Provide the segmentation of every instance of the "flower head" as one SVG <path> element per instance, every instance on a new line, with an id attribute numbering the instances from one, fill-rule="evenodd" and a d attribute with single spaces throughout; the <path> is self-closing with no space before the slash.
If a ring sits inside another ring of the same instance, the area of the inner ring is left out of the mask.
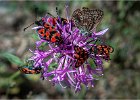
<path id="1" fill-rule="evenodd" d="M 50 81 L 54 84 L 60 84 L 63 88 L 70 87 L 74 87 L 76 92 L 81 90 L 81 84 L 83 84 L 87 87 L 91 86 L 94 87 L 94 80 L 96 80 L 95 76 L 93 75 L 102 76 L 103 74 L 103 65 L 102 60 L 108 57 L 110 53 L 106 53 L 103 49 L 102 52 L 99 47 L 99 43 L 98 45 L 96 44 L 99 39 L 99 37 L 105 33 L 108 29 L 98 32 L 93 31 L 91 35 L 86 35 L 81 33 L 82 31 L 74 25 L 73 20 L 70 20 L 68 16 L 67 15 L 67 19 L 59 17 L 55 18 L 51 16 L 46 16 L 42 18 L 42 20 L 44 22 L 40 22 L 37 27 L 32 28 L 35 29 L 40 38 L 40 40 L 36 42 L 36 48 L 33 52 L 32 50 L 30 51 L 34 54 L 28 59 L 34 61 L 34 67 L 42 66 L 42 77 L 44 77 L 44 79 L 48 79 Z M 48 43 L 47 48 L 43 49 L 45 50 L 40 49 L 40 46 L 44 43 Z M 94 68 L 91 66 L 90 61 L 92 61 L 95 63 Z M 105 47 L 101 46 L 104 50 Z M 40 30 L 44 30 L 42 31 L 40 32 Z"/>

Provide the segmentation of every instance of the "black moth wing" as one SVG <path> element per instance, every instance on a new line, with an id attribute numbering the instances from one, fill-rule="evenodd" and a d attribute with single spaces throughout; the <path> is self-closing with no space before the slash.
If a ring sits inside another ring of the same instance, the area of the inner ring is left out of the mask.
<path id="1" fill-rule="evenodd" d="M 33 68 L 35 69 L 30 69 L 26 67 L 18 67 L 18 68 L 20 71 L 21 72 L 25 74 L 37 74 L 41 73 L 42 68 L 41 67 Z"/>
<path id="2" fill-rule="evenodd" d="M 89 55 L 88 52 L 81 47 L 77 46 L 74 46 L 74 50 L 75 50 L 74 56 L 76 60 L 75 67 L 77 68 L 81 66 L 88 58 Z"/>

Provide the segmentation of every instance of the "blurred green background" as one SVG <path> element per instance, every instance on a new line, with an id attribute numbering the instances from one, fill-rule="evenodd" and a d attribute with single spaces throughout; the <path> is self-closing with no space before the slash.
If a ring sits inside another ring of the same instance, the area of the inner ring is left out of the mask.
<path id="1" fill-rule="evenodd" d="M 41 80 L 39 75 L 24 75 L 17 71 L 17 67 L 26 59 L 31 55 L 28 49 L 33 48 L 35 40 L 34 39 L 34 31 L 29 28 L 24 33 L 23 29 L 30 24 L 36 20 L 36 13 L 35 9 L 38 8 L 37 19 L 38 19 L 46 14 L 46 12 L 49 12 L 55 16 L 56 16 L 56 7 L 58 7 L 61 16 L 65 18 L 65 1 L 41 1 L 43 2 L 35 1 L 12 1 L 14 2 L 6 1 L 0 1 L 0 99 L 61 99 L 104 99 L 102 98 L 109 99 L 114 99 L 112 98 L 121 99 L 140 99 L 140 38 L 140 1 L 125 1 L 121 0 L 115 1 L 87 1 L 89 0 L 81 1 L 75 1 L 69 1 L 69 15 L 71 16 L 72 12 L 77 8 L 82 8 L 83 6 L 91 8 L 98 8 L 104 10 L 104 17 L 102 21 L 98 26 L 97 31 L 107 28 L 109 28 L 109 30 L 104 36 L 108 44 L 112 46 L 115 50 L 111 57 L 112 60 L 109 62 L 104 62 L 104 76 L 99 80 L 95 82 L 95 88 L 91 88 L 88 90 L 84 87 L 79 93 L 75 94 L 72 89 L 63 89 L 59 86 L 54 86 L 49 82 L 45 80 Z"/>

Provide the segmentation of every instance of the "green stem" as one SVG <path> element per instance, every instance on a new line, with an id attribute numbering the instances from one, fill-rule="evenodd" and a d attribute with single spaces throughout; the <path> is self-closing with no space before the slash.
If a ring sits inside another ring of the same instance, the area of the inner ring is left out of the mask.
<path id="1" fill-rule="evenodd" d="M 8 78 L 7 83 L 7 85 L 6 96 L 7 98 L 9 93 L 10 87 L 10 85 L 13 79 L 14 79 L 21 74 L 20 73 L 18 70 L 17 72 L 13 74 L 13 75 Z"/>

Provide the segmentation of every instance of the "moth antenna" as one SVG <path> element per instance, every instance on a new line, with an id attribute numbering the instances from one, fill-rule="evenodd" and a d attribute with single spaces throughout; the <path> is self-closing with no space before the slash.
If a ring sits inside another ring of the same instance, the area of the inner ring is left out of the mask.
<path id="1" fill-rule="evenodd" d="M 32 23 L 28 26 L 24 28 L 24 31 L 28 28 L 34 24 L 36 24 L 34 22 Z"/>
<path id="2" fill-rule="evenodd" d="M 59 15 L 58 6 L 57 8 L 56 6 L 56 11 L 58 17 Z"/>
<path id="3" fill-rule="evenodd" d="M 69 23 L 69 10 L 68 12 L 69 8 L 69 1 L 67 0 L 65 6 L 66 16 Z"/>
<path id="4" fill-rule="evenodd" d="M 35 10 L 35 20 L 37 20 L 38 14 L 38 7 L 36 6 L 34 10 Z"/>
<path id="5" fill-rule="evenodd" d="M 35 10 L 35 20 L 37 20 L 38 7 L 35 7 L 34 12 Z M 32 23 L 28 26 L 24 28 L 24 31 L 28 28 L 34 24 L 36 23 L 34 22 Z"/>
<path id="6" fill-rule="evenodd" d="M 50 15 L 51 17 L 55 17 L 53 15 L 48 12 L 45 13 L 47 13 L 46 16 L 47 14 Z"/>
<path id="7" fill-rule="evenodd" d="M 56 11 L 57 15 L 59 21 L 61 22 L 60 14 L 58 8 L 59 7 L 56 7 Z"/>

